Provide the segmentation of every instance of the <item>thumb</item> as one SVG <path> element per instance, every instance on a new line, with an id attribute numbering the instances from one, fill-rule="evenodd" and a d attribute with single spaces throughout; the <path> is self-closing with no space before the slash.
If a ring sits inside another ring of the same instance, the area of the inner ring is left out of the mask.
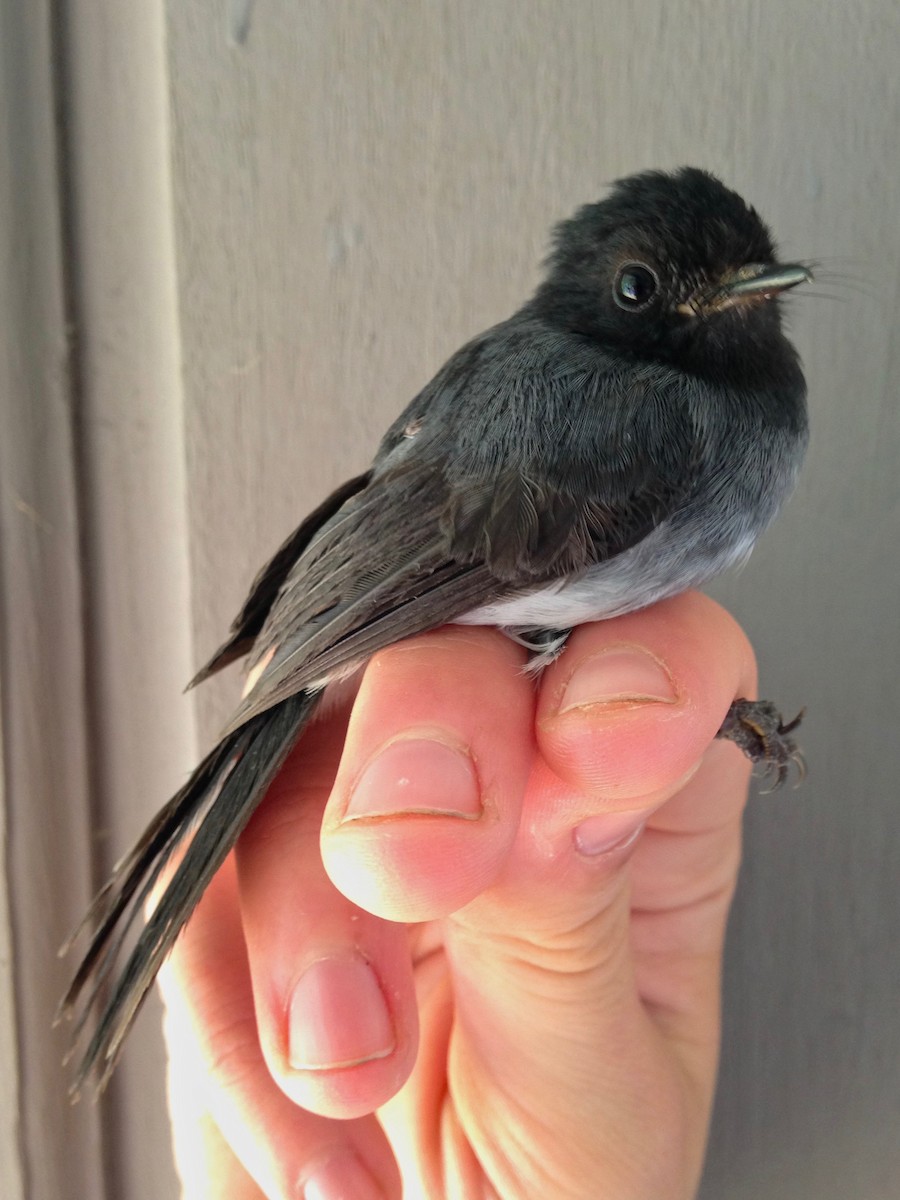
<path id="1" fill-rule="evenodd" d="M 517 840 L 493 885 L 446 921 L 446 947 L 453 978 L 454 1030 L 451 1048 L 451 1089 L 470 1141 L 491 1143 L 490 1123 L 514 1122 L 517 1143 L 541 1148 L 541 1161 L 557 1182 L 527 1194 L 570 1194 L 559 1182 L 569 1178 L 575 1196 L 590 1178 L 596 1195 L 681 1195 L 672 1182 L 680 1179 L 687 1196 L 699 1171 L 715 1066 L 718 1035 L 718 980 L 724 923 L 737 869 L 740 813 L 746 790 L 747 768 L 730 746 L 704 755 L 734 695 L 752 688 L 752 661 L 746 640 L 725 612 L 702 597 L 688 596 L 643 613 L 581 630 L 542 682 L 537 723 L 540 754 L 530 774 Z M 669 1021 L 679 1001 L 688 1009 L 688 1025 Z"/>

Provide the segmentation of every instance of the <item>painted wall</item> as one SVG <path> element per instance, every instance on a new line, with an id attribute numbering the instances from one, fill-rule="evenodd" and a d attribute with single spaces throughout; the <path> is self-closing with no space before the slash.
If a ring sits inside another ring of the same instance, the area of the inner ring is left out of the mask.
<path id="1" fill-rule="evenodd" d="M 730 933 L 722 1074 L 703 1197 L 707 1200 L 888 1200 L 900 1175 L 900 936 L 898 811 L 900 676 L 900 483 L 900 311 L 900 10 L 893 0 L 754 2 L 583 0 L 303 0 L 187 0 L 102 6 L 75 0 L 52 11 L 63 201 L 60 218 L 74 354 L 69 364 L 82 536 L 94 818 L 105 830 L 97 855 L 111 861 L 171 788 L 235 699 L 237 673 L 200 694 L 196 717 L 178 687 L 220 638 L 259 563 L 324 491 L 366 463 L 384 427 L 458 343 L 511 310 L 534 284 L 549 224 L 624 172 L 690 162 L 716 171 L 761 209 L 788 255 L 820 261 L 822 282 L 791 303 L 790 324 L 809 371 L 813 441 L 798 495 L 740 576 L 714 588 L 750 631 L 759 652 L 763 689 L 791 711 L 805 704 L 809 779 L 799 792 L 758 798 L 748 811 L 745 868 Z M 159 1165 L 164 1130 L 152 1019 L 148 1019 L 105 1114 L 109 1195 L 126 1200 L 174 1194 Z M 26 923 L 19 875 L 11 888 L 12 922 Z M 26 1114 L 24 1157 L 37 1153 L 37 1117 Z M 0 661 L 5 707 L 16 664 Z"/>

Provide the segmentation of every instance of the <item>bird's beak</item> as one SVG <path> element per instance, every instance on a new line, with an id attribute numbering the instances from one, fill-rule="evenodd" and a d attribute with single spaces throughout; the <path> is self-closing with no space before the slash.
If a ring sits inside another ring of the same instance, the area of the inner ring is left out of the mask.
<path id="1" fill-rule="evenodd" d="M 813 279 L 812 270 L 801 264 L 773 264 L 752 263 L 744 265 L 732 274 L 723 278 L 717 287 L 678 306 L 678 311 L 688 315 L 716 312 L 739 305 L 757 303 L 769 300 L 789 289 Z"/>

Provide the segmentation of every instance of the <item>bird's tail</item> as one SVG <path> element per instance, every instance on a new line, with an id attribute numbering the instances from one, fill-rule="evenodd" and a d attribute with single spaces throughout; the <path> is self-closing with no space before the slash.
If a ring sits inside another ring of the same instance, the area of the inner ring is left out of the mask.
<path id="1" fill-rule="evenodd" d="M 81 925 L 60 953 L 66 953 L 85 927 L 93 929 L 87 951 L 61 1003 L 58 1016 L 75 1020 L 69 1057 L 75 1056 L 95 1013 L 97 1020 L 80 1055 L 71 1090 L 76 1096 L 87 1079 L 94 1076 L 101 1090 L 110 1076 L 124 1040 L 166 956 L 212 878 L 228 854 L 314 710 L 320 695 L 319 691 L 301 692 L 254 718 L 222 740 L 197 767 L 184 787 L 163 807 L 128 854 L 116 866 L 111 877 L 94 900 Z M 171 857 L 181 849 L 184 853 L 154 910 L 129 951 L 124 947 L 132 928 Z"/>

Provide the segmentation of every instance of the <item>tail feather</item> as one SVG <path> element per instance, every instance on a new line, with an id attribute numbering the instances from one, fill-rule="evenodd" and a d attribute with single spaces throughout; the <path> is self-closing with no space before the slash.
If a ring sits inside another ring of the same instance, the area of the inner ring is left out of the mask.
<path id="1" fill-rule="evenodd" d="M 198 820 L 229 760 L 241 752 L 242 731 L 238 731 L 217 745 L 197 767 L 186 784 L 156 815 L 135 844 L 114 867 L 110 877 L 94 898 L 84 917 L 59 951 L 61 957 L 67 955 L 86 928 L 93 931 L 88 949 L 60 1005 L 59 1016 L 68 1016 L 87 979 L 98 972 L 95 966 L 101 951 L 109 944 L 111 933 L 118 926 L 127 930 L 136 913 L 124 924 L 121 919 L 152 863 L 157 863 L 161 870 L 190 826 Z"/>
<path id="2" fill-rule="evenodd" d="M 294 695 L 227 736 L 200 764 L 187 783 L 158 814 L 132 850 L 118 864 L 112 878 L 95 898 L 85 922 L 95 927 L 85 954 L 60 1007 L 60 1016 L 76 1019 L 72 1035 L 73 1051 L 95 1013 L 96 1025 L 80 1057 L 71 1090 L 75 1096 L 93 1075 L 102 1091 L 114 1067 L 124 1040 L 151 987 L 157 971 L 216 871 L 222 864 L 317 705 L 320 693 L 311 691 Z M 125 941 L 170 858 L 185 844 L 183 856 L 118 974 L 117 968 Z"/>

